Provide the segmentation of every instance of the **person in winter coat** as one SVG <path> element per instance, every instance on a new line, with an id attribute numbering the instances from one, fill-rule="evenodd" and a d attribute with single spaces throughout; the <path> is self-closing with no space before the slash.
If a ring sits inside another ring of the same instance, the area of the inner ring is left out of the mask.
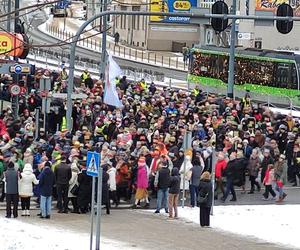
<path id="1" fill-rule="evenodd" d="M 108 169 L 108 167 L 112 165 L 112 163 L 110 162 L 108 163 L 107 163 L 102 166 L 103 170 L 102 183 L 102 205 L 105 205 L 106 210 L 106 214 L 110 214 L 110 208 L 109 191 L 109 174 L 107 173 Z"/>
<path id="2" fill-rule="evenodd" d="M 299 179 L 299 183 L 300 181 L 300 146 L 297 142 L 296 144 L 295 142 L 293 152 L 292 165 L 292 169 L 293 175 L 291 180 L 294 182 L 293 186 L 297 186 L 297 176 Z"/>
<path id="3" fill-rule="evenodd" d="M 87 175 L 85 166 L 81 166 L 81 171 L 78 175 L 78 181 L 79 187 L 78 191 L 77 202 L 80 212 L 80 213 L 84 214 L 88 212 L 90 202 L 91 202 L 92 182 L 92 177 Z"/>
<path id="4" fill-rule="evenodd" d="M 285 156 L 284 154 L 281 154 L 278 161 L 274 163 L 274 175 L 276 184 L 275 189 L 279 193 L 279 197 L 277 201 L 275 202 L 282 202 L 285 198 L 287 195 L 283 190 L 283 188 L 287 181 L 287 165 L 286 161 Z"/>
<path id="5" fill-rule="evenodd" d="M 24 164 L 28 164 L 27 163 L 31 165 L 32 167 L 33 165 L 33 158 L 34 160 L 32 152 L 33 151 L 29 148 L 27 148 L 24 154 L 23 160 Z"/>
<path id="6" fill-rule="evenodd" d="M 159 166 L 159 169 L 156 174 L 154 184 L 155 188 L 159 189 L 158 190 L 157 197 L 157 202 L 156 209 L 155 213 L 160 213 L 161 206 L 163 205 L 165 209 L 165 212 L 168 213 L 168 191 L 170 180 L 170 171 L 166 162 L 161 162 Z"/>
<path id="7" fill-rule="evenodd" d="M 261 182 L 263 182 L 267 168 L 269 164 L 274 164 L 274 159 L 271 157 L 271 153 L 269 149 L 267 148 L 265 148 L 263 154 L 264 157 L 261 163 Z"/>
<path id="8" fill-rule="evenodd" d="M 41 195 L 40 199 L 41 217 L 42 218 L 50 219 L 51 211 L 51 206 L 52 196 L 53 186 L 55 181 L 55 177 L 53 172 L 51 168 L 51 164 L 50 162 L 46 162 L 42 171 L 38 178 L 39 180 L 40 195 Z"/>
<path id="9" fill-rule="evenodd" d="M 196 158 L 192 161 L 193 166 L 191 170 L 192 173 L 191 176 L 189 188 L 190 190 L 190 198 L 191 206 L 194 207 L 197 205 L 198 191 L 200 180 L 201 175 L 204 168 L 204 163 L 201 157 L 202 163 L 198 157 L 194 157 Z"/>
<path id="10" fill-rule="evenodd" d="M 72 173 L 70 165 L 66 163 L 66 159 L 65 155 L 62 155 L 61 162 L 55 169 L 54 172 L 56 181 L 57 195 L 57 208 L 59 209 L 58 213 L 68 213 L 68 200 L 69 182 L 72 176 Z"/>
<path id="11" fill-rule="evenodd" d="M 173 218 L 173 210 L 174 212 L 174 218 L 177 219 L 178 217 L 178 211 L 177 207 L 180 190 L 180 179 L 179 172 L 178 168 L 174 167 L 172 170 L 170 179 L 169 190 L 168 202 L 169 214 L 169 218 Z"/>
<path id="12" fill-rule="evenodd" d="M 216 165 L 215 166 L 215 176 L 217 188 L 216 186 L 215 196 L 214 199 L 218 200 L 218 193 L 221 191 L 223 195 L 223 197 L 225 193 L 223 185 L 223 175 L 224 175 L 227 164 L 227 162 L 225 158 L 225 155 L 222 151 L 218 152 Z"/>
<path id="13" fill-rule="evenodd" d="M 36 179 L 36 177 L 33 173 L 32 165 L 28 163 L 26 163 L 24 167 L 23 171 L 20 176 L 21 176 L 19 182 L 19 195 L 21 199 L 22 215 L 23 216 L 30 216 L 30 200 L 33 195 L 33 184 L 36 185 L 40 182 Z"/>
<path id="14" fill-rule="evenodd" d="M 273 201 L 276 197 L 276 194 L 273 189 L 272 186 L 273 183 L 275 179 L 274 176 L 274 166 L 273 164 L 269 164 L 267 168 L 263 182 L 263 183 L 265 186 L 265 191 L 263 195 L 263 200 L 268 200 L 269 196 L 269 192 L 271 194 L 273 198 L 272 197 Z"/>
<path id="15" fill-rule="evenodd" d="M 137 177 L 136 184 L 136 188 L 137 188 L 135 196 L 135 202 L 133 206 L 133 208 L 137 208 L 137 205 L 140 200 L 144 199 L 146 200 L 146 204 L 145 207 L 149 207 L 148 190 L 147 192 L 148 184 L 148 168 L 146 164 L 145 157 L 140 157 L 138 161 Z"/>
<path id="16" fill-rule="evenodd" d="M 251 188 L 250 192 L 247 193 L 249 194 L 253 194 L 256 185 L 258 191 L 259 192 L 261 188 L 259 184 L 256 180 L 256 179 L 258 176 L 258 174 L 260 166 L 260 160 L 258 155 L 258 151 L 257 149 L 253 149 L 252 153 L 248 162 L 247 168 L 249 172 L 249 179 L 251 183 Z"/>
<path id="17" fill-rule="evenodd" d="M 14 218 L 18 218 L 18 202 L 19 198 L 18 193 L 18 172 L 14 169 L 15 166 L 13 162 L 9 162 L 7 170 L 4 173 L 5 190 L 6 194 L 6 218 L 11 218 L 11 203 L 13 203 L 13 214 Z"/>
<path id="18" fill-rule="evenodd" d="M 200 223 L 201 227 L 210 226 L 210 212 L 212 204 L 213 194 L 212 186 L 211 177 L 210 173 L 206 170 L 201 176 L 199 187 L 199 196 L 198 200 L 200 208 Z"/>
<path id="19" fill-rule="evenodd" d="M 72 214 L 73 213 L 79 213 L 79 210 L 77 202 L 77 194 L 71 193 L 71 190 L 77 185 L 78 187 L 78 177 L 79 169 L 77 165 L 77 160 L 75 159 L 77 158 L 73 159 L 73 163 L 71 165 L 71 170 L 72 176 L 69 182 L 69 186 L 68 197 L 69 201 L 71 201 L 73 208 Z"/>
<path id="20" fill-rule="evenodd" d="M 117 197 L 116 188 L 116 168 L 114 168 L 111 163 L 108 165 L 108 169 L 107 172 L 109 176 L 109 200 L 112 200 L 116 208 L 119 204 Z"/>
<path id="21" fill-rule="evenodd" d="M 229 161 L 225 170 L 226 184 L 226 188 L 224 196 L 221 199 L 222 202 L 225 202 L 230 192 L 231 192 L 232 196 L 232 199 L 229 201 L 236 201 L 236 194 L 234 188 L 234 180 L 236 173 L 235 173 L 237 169 L 240 166 L 237 166 L 239 163 L 238 159 L 236 159 L 236 154 L 237 153 L 233 152 L 230 154 L 230 158 Z"/>

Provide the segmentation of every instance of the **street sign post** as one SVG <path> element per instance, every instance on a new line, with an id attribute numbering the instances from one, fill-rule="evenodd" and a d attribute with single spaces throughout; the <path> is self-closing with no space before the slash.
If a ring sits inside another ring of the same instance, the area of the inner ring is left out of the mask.
<path id="1" fill-rule="evenodd" d="M 183 180 L 182 198 L 182 208 L 184 208 L 185 202 L 185 193 L 186 185 L 185 187 L 186 177 L 186 162 L 187 164 L 186 154 L 187 150 L 191 148 L 192 137 L 192 133 L 190 131 L 186 131 L 184 137 L 183 146 L 185 151 L 184 162 L 184 170 L 183 177 L 182 182 Z"/>
<path id="2" fill-rule="evenodd" d="M 21 94 L 21 88 L 20 86 L 16 84 L 12 84 L 9 88 L 9 90 L 12 96 L 17 96 Z"/>
<path id="3" fill-rule="evenodd" d="M 100 163 L 100 154 L 95 152 L 88 151 L 87 156 L 87 175 L 95 177 L 98 177 L 98 170 Z"/>
<path id="4" fill-rule="evenodd" d="M 95 191 L 96 177 L 98 177 L 97 201 L 97 207 L 96 228 L 96 247 L 95 249 L 99 249 L 100 241 L 100 223 L 102 199 L 102 169 L 100 166 L 100 154 L 96 152 L 88 151 L 87 154 L 87 159 L 86 163 L 87 169 L 87 175 L 92 176 L 93 180 L 92 181 L 92 188 L 91 209 L 91 222 L 90 243 L 90 250 L 92 250 L 93 248 L 93 240 L 94 222 L 95 210 L 94 212 L 95 200 Z"/>

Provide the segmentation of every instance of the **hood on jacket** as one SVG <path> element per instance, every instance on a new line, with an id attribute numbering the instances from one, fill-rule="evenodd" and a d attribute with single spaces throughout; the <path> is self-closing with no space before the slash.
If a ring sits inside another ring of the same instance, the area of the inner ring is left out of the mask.
<path id="1" fill-rule="evenodd" d="M 176 167 L 172 168 L 172 170 L 171 175 L 174 176 L 178 176 L 179 174 L 179 169 Z"/>
<path id="2" fill-rule="evenodd" d="M 51 174 L 52 171 L 50 167 L 46 166 L 45 166 L 43 170 L 43 172 L 46 176 L 47 175 Z"/>
<path id="3" fill-rule="evenodd" d="M 31 164 L 27 163 L 27 165 L 26 163 L 23 169 L 23 172 L 27 172 L 32 173 L 33 171 Z"/>

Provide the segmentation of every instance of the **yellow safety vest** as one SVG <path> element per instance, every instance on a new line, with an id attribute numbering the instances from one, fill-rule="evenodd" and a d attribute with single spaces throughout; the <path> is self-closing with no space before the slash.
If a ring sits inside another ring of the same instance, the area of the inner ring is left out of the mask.
<path id="1" fill-rule="evenodd" d="M 82 75 L 82 80 L 85 81 L 88 77 L 89 79 L 90 74 L 85 72 L 83 72 Z"/>
<path id="2" fill-rule="evenodd" d="M 196 96 L 201 92 L 197 89 L 193 89 L 192 93 L 193 93 L 194 96 Z"/>
<path id="3" fill-rule="evenodd" d="M 63 117 L 62 121 L 61 130 L 62 131 L 67 130 L 67 124 L 66 117 Z"/>

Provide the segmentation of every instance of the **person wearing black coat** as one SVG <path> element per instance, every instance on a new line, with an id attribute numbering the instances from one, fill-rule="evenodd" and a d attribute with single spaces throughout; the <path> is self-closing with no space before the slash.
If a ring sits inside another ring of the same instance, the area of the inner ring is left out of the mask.
<path id="1" fill-rule="evenodd" d="M 110 208 L 109 191 L 109 187 L 108 182 L 109 178 L 109 174 L 107 173 L 108 167 L 107 165 L 103 165 L 102 168 L 103 168 L 102 185 L 102 205 L 105 205 L 106 209 L 106 214 L 110 214 Z"/>
<path id="2" fill-rule="evenodd" d="M 226 188 L 224 196 L 221 199 L 222 202 L 225 202 L 230 192 L 231 192 L 232 196 L 232 199 L 229 201 L 236 201 L 236 194 L 234 188 L 234 182 L 236 178 L 236 172 L 239 168 L 239 163 L 240 163 L 238 159 L 236 159 L 236 153 L 234 152 L 230 154 L 230 159 L 224 172 L 225 173 L 226 181 Z"/>
<path id="3" fill-rule="evenodd" d="M 179 172 L 178 168 L 174 167 L 173 168 L 171 174 L 169 188 L 168 204 L 169 212 L 169 218 L 173 218 L 173 209 L 174 211 L 174 218 L 178 218 L 178 208 L 177 210 L 178 199 L 180 191 L 180 179 Z"/>
<path id="4" fill-rule="evenodd" d="M 7 170 L 4 173 L 6 197 L 6 218 L 11 218 L 11 203 L 13 203 L 13 214 L 14 218 L 18 218 L 18 202 L 19 198 L 18 193 L 18 172 L 15 170 L 13 162 L 9 162 Z"/>
<path id="5" fill-rule="evenodd" d="M 210 212 L 212 204 L 213 194 L 213 188 L 211 180 L 211 174 L 207 171 L 205 171 L 201 176 L 199 187 L 199 196 L 198 200 L 200 208 L 200 223 L 201 227 L 210 226 Z"/>
<path id="6" fill-rule="evenodd" d="M 71 168 L 69 163 L 68 165 L 66 162 L 66 158 L 63 154 L 62 157 L 62 162 L 56 167 L 54 172 L 56 181 L 57 193 L 57 206 L 59 210 L 58 213 L 68 213 L 68 198 L 69 182 L 72 176 Z"/>
<path id="7" fill-rule="evenodd" d="M 84 214 L 84 213 L 88 212 L 90 201 L 91 203 L 92 184 L 92 177 L 87 175 L 86 170 L 87 169 L 83 166 L 81 171 L 78 175 L 78 182 L 79 186 L 78 190 L 77 203 L 80 210 L 80 213 Z"/>

